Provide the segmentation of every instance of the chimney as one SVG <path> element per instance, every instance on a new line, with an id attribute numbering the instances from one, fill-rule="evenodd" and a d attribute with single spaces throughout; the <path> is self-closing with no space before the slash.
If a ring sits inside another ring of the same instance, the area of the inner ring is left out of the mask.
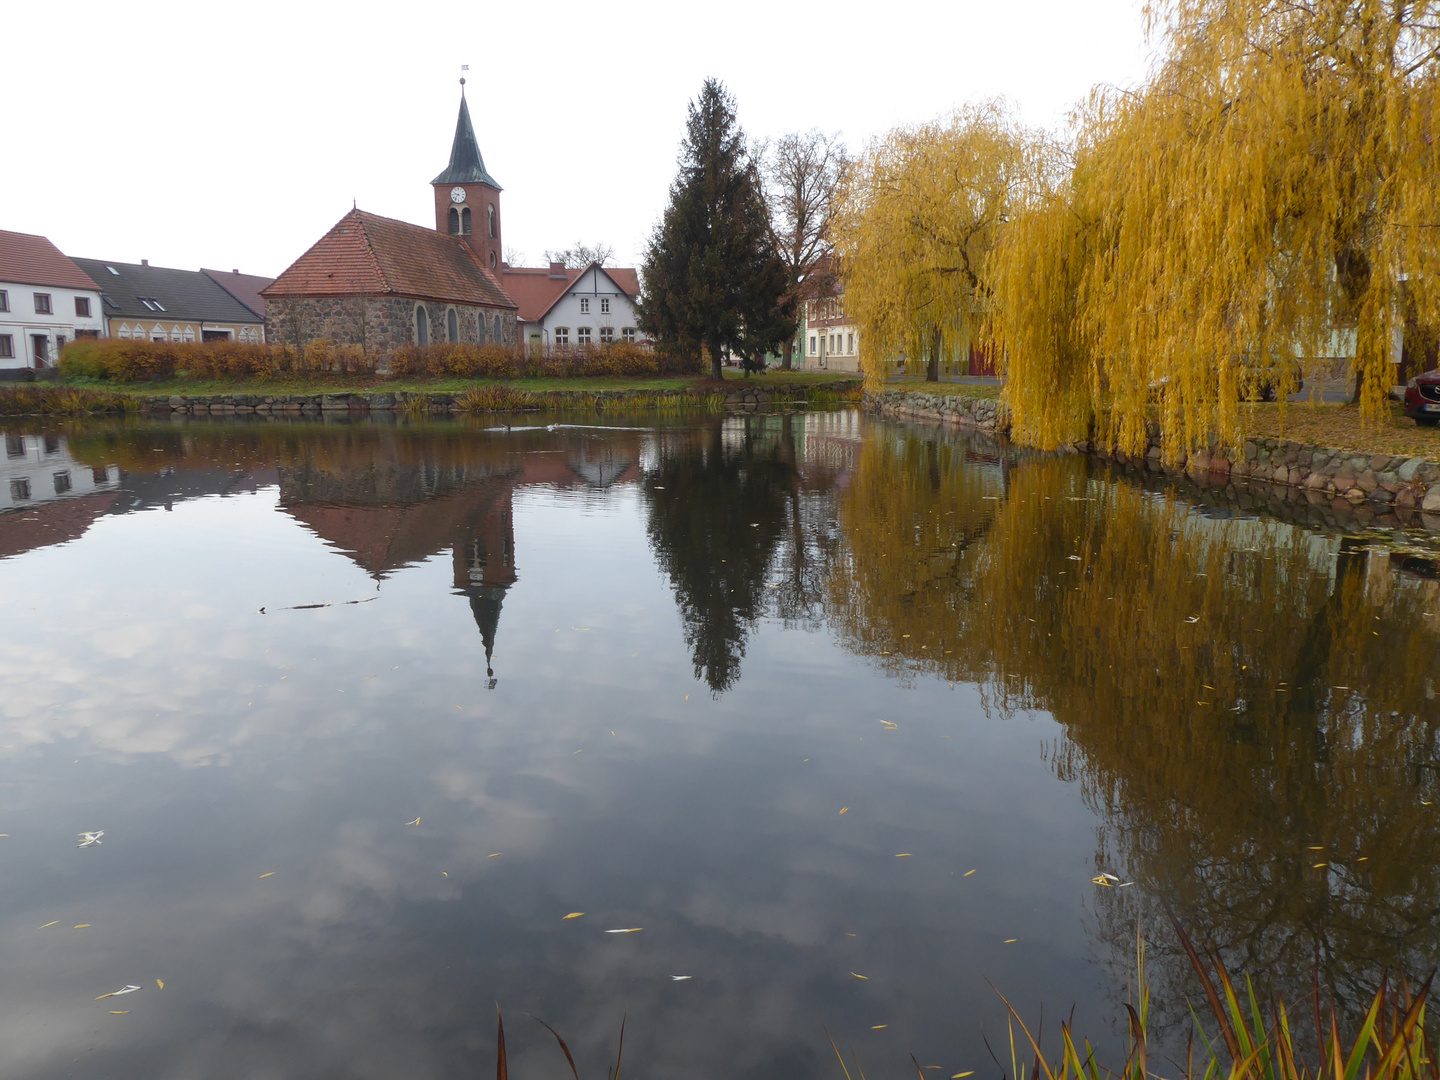
<path id="1" fill-rule="evenodd" d="M 240 273 L 238 269 L 239 268 L 232 268 L 232 274 L 237 275 Z"/>
<path id="2" fill-rule="evenodd" d="M 549 264 L 549 277 L 553 279 L 563 279 L 567 277 L 565 265 L 561 262 L 551 261 Z"/>
<path id="3" fill-rule="evenodd" d="M 141 266 L 149 266 L 148 259 L 141 259 Z"/>

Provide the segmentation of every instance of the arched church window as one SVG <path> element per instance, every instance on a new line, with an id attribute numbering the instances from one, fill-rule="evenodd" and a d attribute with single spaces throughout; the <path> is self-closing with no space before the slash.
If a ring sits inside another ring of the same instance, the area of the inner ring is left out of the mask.
<path id="1" fill-rule="evenodd" d="M 484 312 L 478 314 L 477 323 L 478 335 L 477 339 L 478 343 L 483 344 L 487 343 L 487 317 Z"/>
<path id="2" fill-rule="evenodd" d="M 417 346 L 427 346 L 430 342 L 430 337 L 427 312 L 423 305 L 418 305 L 415 314 L 415 332 Z"/>
<path id="3" fill-rule="evenodd" d="M 455 207 L 450 207 L 448 215 L 448 226 L 450 235 L 458 235 L 460 232 L 460 219 L 458 211 Z"/>
<path id="4" fill-rule="evenodd" d="M 471 235 L 472 229 L 472 215 L 471 208 L 465 207 L 461 213 L 461 233 L 466 236 Z"/>
<path id="5" fill-rule="evenodd" d="M 447 341 L 451 343 L 458 343 L 458 316 L 455 308 L 452 307 L 448 309 L 446 319 L 447 337 Z"/>
<path id="6" fill-rule="evenodd" d="M 497 254 L 492 250 L 489 256 L 490 267 L 494 270 L 497 266 Z"/>
<path id="7" fill-rule="evenodd" d="M 489 204 L 488 209 L 488 234 L 489 238 L 495 238 L 497 234 L 497 213 L 494 204 Z"/>

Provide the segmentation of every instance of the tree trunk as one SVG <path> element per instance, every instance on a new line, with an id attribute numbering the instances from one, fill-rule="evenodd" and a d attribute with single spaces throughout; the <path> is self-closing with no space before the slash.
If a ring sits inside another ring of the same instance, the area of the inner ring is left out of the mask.
<path id="1" fill-rule="evenodd" d="M 792 370 L 792 356 L 794 348 L 794 341 L 792 337 L 783 344 L 782 353 L 781 370 Z"/>
<path id="2" fill-rule="evenodd" d="M 709 351 L 711 362 L 711 371 L 712 379 L 718 382 L 723 379 L 721 350 L 718 347 L 710 346 Z"/>
<path id="3" fill-rule="evenodd" d="M 936 326 L 933 330 L 932 346 L 927 365 L 926 382 L 938 382 L 940 370 L 941 336 L 940 329 Z"/>

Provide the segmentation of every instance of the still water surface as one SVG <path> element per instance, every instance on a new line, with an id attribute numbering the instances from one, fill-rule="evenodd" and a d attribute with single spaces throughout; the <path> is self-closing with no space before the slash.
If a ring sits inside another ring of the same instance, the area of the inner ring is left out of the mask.
<path id="1" fill-rule="evenodd" d="M 876 1077 L 911 1075 L 910 1052 L 936 1077 L 996 1075 L 1005 1017 L 992 983 L 1029 1017 L 1075 1015 L 1076 1028 L 1113 1050 L 1138 918 L 1146 926 L 1156 992 L 1191 989 L 1158 905 L 1168 899 L 1199 936 L 1294 1000 L 1308 991 L 1315 952 L 1347 1001 L 1388 964 L 1428 969 L 1440 932 L 1436 677 L 1440 597 L 1429 539 L 1396 531 L 1351 533 L 1244 512 L 1213 493 L 1161 490 L 1075 460 L 1013 454 L 984 441 L 837 412 L 534 430 L 462 424 L 146 423 L 6 430 L 0 485 L 0 1074 L 9 1077 L 461 1077 L 493 1061 L 495 1004 L 505 1012 L 513 1076 L 562 1076 L 565 1063 L 531 1012 L 565 1034 L 586 1077 L 604 1069 L 624 1015 L 626 1067 L 649 1077 L 837 1077 L 824 1028 Z M 1102 871 L 1134 886 L 1092 885 Z"/>

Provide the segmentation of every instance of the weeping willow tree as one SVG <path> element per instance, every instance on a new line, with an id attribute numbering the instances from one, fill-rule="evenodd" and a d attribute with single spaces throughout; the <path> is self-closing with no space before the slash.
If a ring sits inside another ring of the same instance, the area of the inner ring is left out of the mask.
<path id="1" fill-rule="evenodd" d="M 938 379 L 940 358 L 968 345 L 985 317 L 988 289 L 984 270 L 1025 156 L 1025 136 L 998 102 L 962 108 L 945 122 L 896 129 L 874 142 L 846 174 L 835 226 L 836 249 L 840 257 L 847 312 L 860 329 L 860 360 L 867 382 L 876 385 L 885 378 L 885 362 L 901 356 L 928 359 L 927 379 Z"/>
<path id="2" fill-rule="evenodd" d="M 1147 409 L 1158 407 L 1171 460 L 1215 432 L 1230 442 L 1242 435 L 1241 399 L 1261 385 L 1292 386 L 1294 358 L 1335 352 L 1335 339 L 1351 341 L 1363 416 L 1378 417 L 1391 376 L 1389 366 L 1407 302 L 1430 324 L 1440 307 L 1436 276 L 1440 147 L 1433 136 L 1440 40 L 1440 4 L 1419 0 L 1157 0 L 1147 8 L 1150 32 L 1163 44 L 1155 74 L 1138 93 L 1098 92 L 1078 114 L 1068 177 L 1031 176 L 992 262 L 1000 327 L 1010 366 L 1008 396 L 1016 429 L 1025 440 L 1049 447 L 1094 427 L 1099 437 L 1133 453 L 1143 445 Z"/>

